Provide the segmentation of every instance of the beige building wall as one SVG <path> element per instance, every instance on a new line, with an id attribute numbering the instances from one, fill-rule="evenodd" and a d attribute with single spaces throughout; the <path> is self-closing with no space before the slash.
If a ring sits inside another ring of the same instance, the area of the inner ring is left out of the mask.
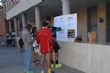
<path id="1" fill-rule="evenodd" d="M 106 7 L 107 9 L 106 3 L 101 3 L 95 6 L 97 6 L 97 42 L 100 43 L 105 43 L 106 41 L 106 33 L 107 35 L 106 30 L 107 19 L 106 12 L 107 14 L 106 10 L 107 12 Z M 78 10 L 73 10 L 72 14 L 73 13 L 77 13 L 78 17 L 78 28 L 77 32 L 78 30 L 78 35 L 82 35 L 83 41 L 83 42 L 87 42 L 88 35 L 87 37 L 88 33 L 88 19 L 87 15 L 88 17 L 87 11 L 87 7 L 83 7 L 85 8 L 76 9 Z M 99 18 L 102 17 L 104 20 L 104 22 L 102 23 L 99 22 Z"/>
<path id="2" fill-rule="evenodd" d="M 107 11 L 106 13 L 107 9 L 106 11 L 107 7 L 106 3 L 101 3 L 97 5 L 97 29 L 98 27 L 97 32 L 98 34 L 97 39 L 98 37 L 97 42 L 101 43 L 105 43 L 106 42 L 106 38 L 107 32 L 106 31 L 107 27 L 106 29 L 107 21 L 107 16 L 106 15 Z M 102 23 L 99 22 L 99 18 L 102 17 L 104 20 L 104 22 Z"/>
<path id="3" fill-rule="evenodd" d="M 77 27 L 78 35 L 82 35 L 83 42 L 87 42 L 87 32 L 88 34 L 87 29 L 87 8 L 85 6 L 84 8 L 76 9 L 78 10 L 73 10 L 72 14 L 73 13 L 77 13 L 77 20 L 78 24 Z"/>

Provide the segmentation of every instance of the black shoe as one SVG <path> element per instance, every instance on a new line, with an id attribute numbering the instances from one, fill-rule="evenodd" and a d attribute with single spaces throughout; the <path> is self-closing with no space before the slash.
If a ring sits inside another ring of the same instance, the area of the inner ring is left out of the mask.
<path id="1" fill-rule="evenodd" d="M 39 60 L 37 60 L 34 62 L 38 64 L 39 62 Z"/>

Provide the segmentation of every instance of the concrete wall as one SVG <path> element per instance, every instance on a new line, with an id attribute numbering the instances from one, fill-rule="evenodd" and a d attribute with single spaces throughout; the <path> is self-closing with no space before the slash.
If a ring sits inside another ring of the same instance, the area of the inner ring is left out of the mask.
<path id="1" fill-rule="evenodd" d="M 60 62 L 64 64 L 73 68 L 75 68 L 82 71 L 86 73 L 109 73 L 110 71 L 110 57 L 109 59 L 110 53 L 110 46 L 102 45 L 93 44 L 81 43 L 75 43 L 63 42 L 59 42 L 59 43 L 61 47 L 60 51 L 59 52 L 60 56 L 59 54 L 60 58 L 59 57 L 60 61 Z"/>
<path id="2" fill-rule="evenodd" d="M 7 18 L 6 16 L 7 20 L 23 12 L 24 11 L 25 11 L 30 8 L 42 2 L 42 0 L 19 0 L 21 1 L 10 10 L 6 13 Z"/>

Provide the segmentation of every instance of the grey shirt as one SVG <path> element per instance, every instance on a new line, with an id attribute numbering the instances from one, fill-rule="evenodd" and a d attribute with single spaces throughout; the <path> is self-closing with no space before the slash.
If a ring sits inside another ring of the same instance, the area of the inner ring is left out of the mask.
<path id="1" fill-rule="evenodd" d="M 22 35 L 21 36 L 24 43 L 25 50 L 29 50 L 33 49 L 33 45 L 32 45 L 35 40 L 36 39 L 31 39 L 31 35 L 29 30 L 25 28 L 22 32 Z"/>

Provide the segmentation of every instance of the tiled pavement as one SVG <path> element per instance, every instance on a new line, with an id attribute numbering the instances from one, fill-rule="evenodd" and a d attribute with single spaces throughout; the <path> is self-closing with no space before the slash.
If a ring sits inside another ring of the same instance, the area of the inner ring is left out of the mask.
<path id="1" fill-rule="evenodd" d="M 21 54 L 19 50 L 19 48 L 13 47 L 0 47 L 0 73 L 23 73 L 23 64 L 24 60 L 23 62 L 24 56 L 24 54 Z M 56 72 L 54 73 L 85 73 L 76 69 L 71 68 L 67 66 L 63 65 L 63 67 L 58 69 L 52 69 Z M 32 65 L 32 67 L 35 71 L 35 73 L 40 73 L 40 65 L 39 64 L 35 66 Z"/>

